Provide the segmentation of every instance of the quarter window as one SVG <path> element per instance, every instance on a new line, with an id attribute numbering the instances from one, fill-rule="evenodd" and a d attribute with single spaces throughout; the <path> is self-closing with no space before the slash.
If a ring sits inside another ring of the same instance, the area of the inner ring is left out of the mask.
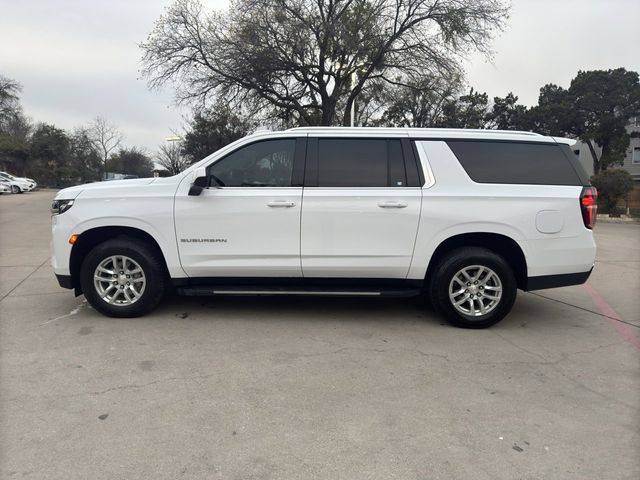
<path id="1" fill-rule="evenodd" d="M 401 187 L 406 186 L 406 176 L 400 141 L 396 139 L 324 139 L 320 138 L 318 142 L 318 187 Z"/>
<path id="2" fill-rule="evenodd" d="M 570 162 L 576 159 L 564 154 L 562 148 L 556 144 L 512 142 L 476 141 L 452 141 L 447 142 L 450 147 L 471 179 L 480 183 L 521 184 L 562 185 L 582 185 L 582 181 L 575 166 Z"/>
<path id="3" fill-rule="evenodd" d="M 225 187 L 291 187 L 294 159 L 295 139 L 282 139 L 257 142 L 240 148 L 212 165 L 209 169 L 210 185 Z"/>

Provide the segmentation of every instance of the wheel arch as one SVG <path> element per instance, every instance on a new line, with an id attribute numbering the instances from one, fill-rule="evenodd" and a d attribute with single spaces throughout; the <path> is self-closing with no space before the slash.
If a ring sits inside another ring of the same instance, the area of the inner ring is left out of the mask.
<path id="1" fill-rule="evenodd" d="M 106 241 L 121 237 L 129 237 L 143 242 L 155 249 L 162 259 L 165 272 L 169 275 L 165 256 L 159 244 L 154 237 L 144 230 L 135 227 L 125 226 L 102 226 L 89 229 L 79 235 L 71 250 L 69 263 L 72 286 L 75 290 L 76 295 L 82 293 L 80 282 L 80 270 L 83 262 L 89 252 L 96 246 Z"/>
<path id="2" fill-rule="evenodd" d="M 485 248 L 503 257 L 512 268 L 516 279 L 518 288 L 522 289 L 526 288 L 527 282 L 527 264 L 525 255 L 519 244 L 509 236 L 497 233 L 489 232 L 474 232 L 454 235 L 442 241 L 435 250 L 430 258 L 425 277 L 425 282 L 427 285 L 435 271 L 436 267 L 445 256 L 452 251 L 458 248 L 465 247 L 480 247 Z"/>

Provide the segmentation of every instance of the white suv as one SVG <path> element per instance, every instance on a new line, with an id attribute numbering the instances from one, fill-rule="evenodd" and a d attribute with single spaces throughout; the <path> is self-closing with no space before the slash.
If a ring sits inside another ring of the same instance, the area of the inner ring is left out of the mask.
<path id="1" fill-rule="evenodd" d="M 175 177 L 116 181 L 78 186 L 59 191 L 53 204 L 53 268 L 61 286 L 83 293 L 95 309 L 109 316 L 128 317 L 143 315 L 158 305 L 164 294 L 172 288 L 185 295 L 236 294 L 392 295 L 401 296 L 427 294 L 435 308 L 457 326 L 483 328 L 500 321 L 513 306 L 517 289 L 530 290 L 585 283 L 593 267 L 596 248 L 591 230 L 596 217 L 595 191 L 569 146 L 573 141 L 523 132 L 421 129 L 325 128 L 316 127 L 254 134 L 226 146 Z"/>

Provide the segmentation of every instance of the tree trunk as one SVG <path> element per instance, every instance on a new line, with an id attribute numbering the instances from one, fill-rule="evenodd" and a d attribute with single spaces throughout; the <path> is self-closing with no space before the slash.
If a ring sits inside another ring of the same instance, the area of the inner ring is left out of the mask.
<path id="1" fill-rule="evenodd" d="M 322 108 L 322 115 L 321 122 L 320 126 L 330 126 L 333 124 L 333 120 L 335 116 L 335 101 L 327 99 L 326 103 L 323 103 Z"/>
<path id="2" fill-rule="evenodd" d="M 609 158 L 610 149 L 610 145 L 609 141 L 604 141 L 602 145 L 602 149 L 600 159 L 600 171 L 605 171 L 608 165 L 603 162 L 608 158 Z"/>

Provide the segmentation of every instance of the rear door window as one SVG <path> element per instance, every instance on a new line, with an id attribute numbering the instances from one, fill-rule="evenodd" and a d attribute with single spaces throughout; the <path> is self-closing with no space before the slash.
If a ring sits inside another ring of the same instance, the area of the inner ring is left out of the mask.
<path id="1" fill-rule="evenodd" d="M 582 185 L 583 182 L 571 161 L 557 144 L 514 142 L 449 140 L 447 143 L 471 179 L 479 183 L 524 184 L 563 185 Z"/>
<path id="2" fill-rule="evenodd" d="M 405 168 L 400 139 L 340 139 L 320 138 L 317 142 L 317 182 L 318 187 L 403 187 L 407 185 Z"/>

